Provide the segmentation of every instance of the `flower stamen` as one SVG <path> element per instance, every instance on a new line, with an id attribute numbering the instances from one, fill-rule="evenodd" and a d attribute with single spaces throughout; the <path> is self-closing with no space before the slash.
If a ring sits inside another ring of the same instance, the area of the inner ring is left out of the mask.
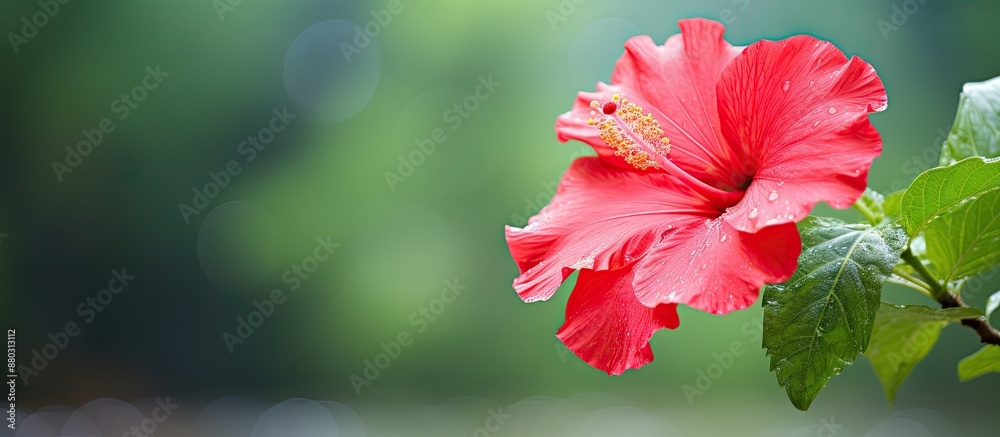
<path id="1" fill-rule="evenodd" d="M 665 159 L 670 149 L 670 140 L 666 137 L 658 122 L 651 113 L 643 114 L 643 109 L 634 103 L 622 98 L 619 94 L 615 94 L 610 101 L 603 104 L 596 100 L 591 102 L 591 116 L 598 116 L 588 120 L 588 124 L 597 127 L 600 132 L 600 138 L 615 150 L 615 155 L 624 158 L 626 162 L 640 170 L 660 167 L 658 161 Z"/>

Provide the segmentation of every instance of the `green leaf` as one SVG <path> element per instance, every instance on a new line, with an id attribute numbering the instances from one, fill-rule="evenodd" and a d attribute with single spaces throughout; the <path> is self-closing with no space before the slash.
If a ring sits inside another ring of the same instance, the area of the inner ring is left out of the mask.
<path id="1" fill-rule="evenodd" d="M 803 247 L 797 270 L 789 281 L 780 285 L 768 286 L 764 293 L 764 325 L 763 344 L 771 358 L 771 370 L 775 372 L 780 386 L 784 387 L 792 403 L 800 410 L 806 410 L 827 382 L 866 349 L 879 305 L 883 282 L 890 274 L 908 240 L 905 231 L 897 225 L 890 224 L 874 227 L 863 224 L 848 224 L 836 219 L 809 217 L 799 224 Z"/>
<path id="2" fill-rule="evenodd" d="M 902 196 L 901 203 L 902 218 L 911 237 L 916 236 L 932 221 L 969 198 L 981 195 L 1000 185 L 1000 159 L 988 160 L 974 156 L 949 166 L 932 169 L 920 174 Z"/>
<path id="3" fill-rule="evenodd" d="M 942 149 L 940 161 L 942 166 L 949 165 L 966 158 L 976 156 L 991 158 L 1000 156 L 1000 78 L 995 78 L 985 82 L 967 83 L 963 88 L 955 121 Z"/>
<path id="4" fill-rule="evenodd" d="M 901 215 L 900 206 L 901 208 L 901 200 L 905 190 L 901 190 L 892 193 L 885 196 L 883 203 L 883 207 L 884 215 L 888 218 L 899 218 Z"/>
<path id="5" fill-rule="evenodd" d="M 945 283 L 970 277 L 988 270 L 1000 262 L 1000 194 L 1000 188 L 996 188 L 951 207 L 947 214 L 929 222 L 925 229 L 925 238 L 927 246 L 926 258 L 930 261 L 936 277 Z"/>
<path id="6" fill-rule="evenodd" d="M 976 353 L 960 361 L 958 368 L 958 375 L 961 382 L 964 382 L 991 372 L 1000 372 L 1000 346 L 992 345 L 987 345 Z"/>
<path id="7" fill-rule="evenodd" d="M 964 308 L 934 309 L 923 306 L 898 306 L 882 303 L 875 321 L 870 342 L 865 354 L 870 360 L 874 370 L 881 382 L 891 408 L 898 389 L 915 365 L 926 356 L 936 342 L 942 329 L 950 323 L 981 316 L 982 312 L 973 308 Z"/>
<path id="8" fill-rule="evenodd" d="M 986 306 L 986 310 L 985 315 L 988 320 L 991 315 L 1000 305 L 1000 290 L 992 295 L 988 299 Z"/>
<path id="9" fill-rule="evenodd" d="M 871 189 L 866 187 L 861 197 L 855 206 L 865 217 L 871 224 L 875 225 L 879 223 L 885 218 L 885 214 L 883 208 L 884 197 L 879 193 Z"/>

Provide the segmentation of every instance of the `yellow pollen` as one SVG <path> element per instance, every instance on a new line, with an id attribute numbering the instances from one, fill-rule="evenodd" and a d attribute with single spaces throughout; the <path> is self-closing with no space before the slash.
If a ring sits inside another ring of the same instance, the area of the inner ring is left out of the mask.
<path id="1" fill-rule="evenodd" d="M 643 109 L 634 103 L 622 98 L 619 94 L 614 94 L 611 99 L 617 102 L 617 109 L 614 114 L 610 115 L 599 114 L 599 118 L 588 118 L 588 124 L 597 127 L 600 133 L 599 137 L 615 150 L 615 155 L 621 157 L 631 165 L 640 170 L 645 170 L 651 167 L 655 168 L 659 166 L 651 154 L 658 154 L 666 158 L 670 150 L 670 140 L 665 137 L 659 123 L 651 113 L 644 113 Z M 593 108 L 600 108 L 601 104 L 596 100 L 590 103 Z"/>

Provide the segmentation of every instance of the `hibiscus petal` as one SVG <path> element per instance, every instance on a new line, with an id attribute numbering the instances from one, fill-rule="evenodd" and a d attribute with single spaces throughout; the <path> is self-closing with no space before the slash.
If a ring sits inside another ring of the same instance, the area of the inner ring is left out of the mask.
<path id="1" fill-rule="evenodd" d="M 653 355 L 649 342 L 654 333 L 662 328 L 675 329 L 680 325 L 675 304 L 658 305 L 653 309 L 639 303 L 632 288 L 633 273 L 630 268 L 606 271 L 581 270 L 575 287 L 569 299 L 566 310 L 566 320 L 556 335 L 570 350 L 593 367 L 614 375 L 621 375 L 625 370 L 638 368 L 652 361 Z"/>
<path id="2" fill-rule="evenodd" d="M 726 68 L 720 79 L 718 101 L 723 132 L 729 144 L 747 161 L 756 163 L 759 167 L 742 201 L 731 209 L 726 219 L 738 229 L 753 232 L 768 225 L 798 221 L 804 218 L 818 201 L 825 201 L 835 208 L 846 208 L 858 199 L 866 186 L 868 171 L 872 162 L 881 152 L 881 138 L 868 119 L 868 113 L 884 110 L 887 100 L 884 86 L 871 65 L 856 57 L 849 59 L 833 45 L 808 36 L 797 36 L 781 41 L 761 41 L 750 46 Z"/>
<path id="3" fill-rule="evenodd" d="M 722 213 L 675 178 L 664 173 L 655 173 L 619 169 L 595 157 L 583 157 L 575 160 L 567 171 L 550 203 L 522 229 L 506 227 L 506 237 L 509 249 L 522 274 L 514 282 L 514 287 L 523 300 L 530 302 L 549 299 L 568 274 L 577 269 L 610 270 L 622 268 L 639 258 L 665 234 L 671 230 L 708 217 L 715 217 Z"/>
<path id="4" fill-rule="evenodd" d="M 665 134 L 672 142 L 670 158 L 677 166 L 706 183 L 721 188 L 736 188 L 745 177 L 733 166 L 739 162 L 724 141 L 720 131 L 716 86 L 724 68 L 742 51 L 742 47 L 734 47 L 723 39 L 724 25 L 703 18 L 679 21 L 681 34 L 670 37 L 663 46 L 658 46 L 647 36 L 634 37 L 626 43 L 626 52 L 617 63 L 612 76 L 612 85 L 629 89 L 638 95 L 625 94 L 631 98 L 640 97 L 651 104 L 663 117 L 657 117 Z"/>
<path id="5" fill-rule="evenodd" d="M 785 224 L 764 228 L 755 234 L 737 231 L 723 219 L 701 221 L 680 229 L 653 248 L 636 264 L 633 284 L 640 302 L 650 307 L 660 304 L 679 303 L 713 314 L 723 314 L 745 308 L 755 301 L 762 286 L 769 283 L 779 283 L 789 279 L 794 272 L 801 249 L 800 236 L 794 224 Z"/>

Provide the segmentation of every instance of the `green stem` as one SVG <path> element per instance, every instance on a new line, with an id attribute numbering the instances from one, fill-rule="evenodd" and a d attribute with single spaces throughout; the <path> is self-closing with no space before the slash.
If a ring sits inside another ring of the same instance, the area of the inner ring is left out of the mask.
<path id="1" fill-rule="evenodd" d="M 934 299 L 939 302 L 943 309 L 951 308 L 967 307 L 962 300 L 960 295 L 954 295 L 949 292 L 946 287 L 939 282 L 913 253 L 908 247 L 901 255 L 901 259 L 914 268 L 916 272 L 925 279 Z M 990 325 L 989 321 L 983 316 L 963 320 L 962 324 L 976 331 L 980 338 L 982 343 L 996 345 L 1000 345 L 1000 331 Z"/>
<path id="2" fill-rule="evenodd" d="M 864 216 L 867 221 L 873 225 L 877 225 L 880 221 L 876 218 L 876 214 L 870 210 L 867 206 L 863 204 L 861 200 L 859 200 L 853 204 L 853 207 Z"/>
<path id="3" fill-rule="evenodd" d="M 929 297 L 933 298 L 932 293 L 930 287 L 927 283 L 922 280 L 911 275 L 902 269 L 897 267 L 898 268 L 894 268 L 893 273 L 909 282 L 908 286 L 909 285 L 914 289 Z"/>
<path id="4" fill-rule="evenodd" d="M 912 252 L 908 247 L 901 255 L 901 259 L 909 265 L 923 278 L 931 293 L 931 297 L 940 302 L 949 294 L 947 289 L 942 285 L 926 267 Z"/>

